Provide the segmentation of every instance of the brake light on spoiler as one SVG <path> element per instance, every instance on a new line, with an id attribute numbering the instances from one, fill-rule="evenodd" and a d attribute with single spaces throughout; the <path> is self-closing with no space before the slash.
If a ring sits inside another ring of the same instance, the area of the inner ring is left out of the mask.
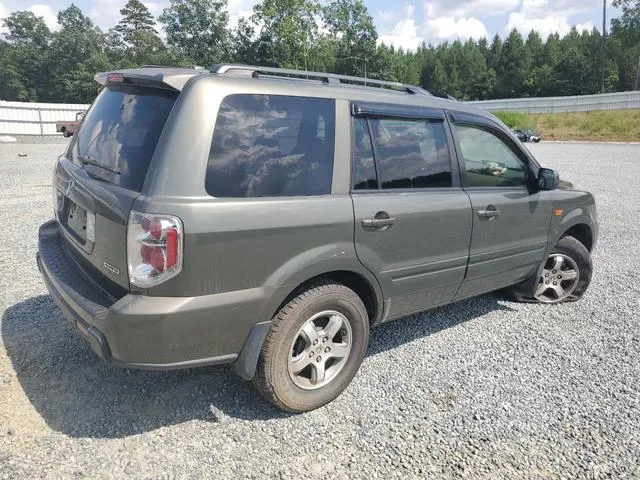
<path id="1" fill-rule="evenodd" d="M 124 81 L 124 75 L 121 73 L 109 73 L 107 76 L 107 83 L 110 84 L 119 83 L 123 83 Z"/>
<path id="2" fill-rule="evenodd" d="M 146 288 L 157 285 L 175 276 L 182 270 L 183 227 L 180 219 L 171 215 L 148 214 L 131 211 L 127 229 L 127 255 L 129 278 L 130 283 L 139 287 Z"/>

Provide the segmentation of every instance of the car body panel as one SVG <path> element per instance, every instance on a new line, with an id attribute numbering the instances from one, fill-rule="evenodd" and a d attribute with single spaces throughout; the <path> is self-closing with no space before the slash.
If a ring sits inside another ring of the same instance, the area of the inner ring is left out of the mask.
<path id="1" fill-rule="evenodd" d="M 59 223 L 45 224 L 41 230 L 40 265 L 54 300 L 85 334 L 100 355 L 108 354 L 114 362 L 141 368 L 173 368 L 243 359 L 243 376 L 250 377 L 268 322 L 289 297 L 310 279 L 347 271 L 361 279 L 372 292 L 375 316 L 369 320 L 372 325 L 464 297 L 487 292 L 535 276 L 536 265 L 569 228 L 585 223 L 598 236 L 593 196 L 573 190 L 537 191 L 466 191 L 459 177 L 452 188 L 428 191 L 351 193 L 351 103 L 390 104 L 413 109 L 446 111 L 445 125 L 466 115 L 489 123 L 515 141 L 514 133 L 489 113 L 452 100 L 379 88 L 195 72 L 184 69 L 145 68 L 121 71 L 132 79 L 180 91 L 161 134 L 140 192 L 123 192 L 117 186 L 96 180 L 77 166 L 61 159 L 56 184 L 63 192 L 72 177 L 78 188 L 69 195 L 96 213 L 96 233 L 104 256 L 114 255 L 113 266 L 125 274 L 119 279 L 91 260 L 91 253 L 70 239 Z M 218 110 L 225 95 L 244 93 L 326 98 L 335 100 L 336 122 L 333 179 L 330 195 L 263 198 L 214 198 L 205 191 L 205 176 Z M 126 224 L 129 210 L 178 216 L 184 227 L 184 263 L 180 274 L 152 288 L 143 289 L 128 285 L 126 273 Z M 365 231 L 360 221 L 386 210 L 398 220 L 390 229 Z M 478 223 L 477 210 L 490 203 L 500 207 L 504 216 L 494 222 Z M 96 283 L 108 298 L 96 304 L 79 280 Z M 535 176 L 540 168 L 529 151 L 519 147 Z M 455 174 L 459 160 L 449 131 Z M 560 208 L 562 215 L 552 216 Z"/>
<path id="2" fill-rule="evenodd" d="M 543 259 L 546 250 L 552 207 L 549 192 L 538 192 L 532 193 L 525 189 L 504 190 L 500 189 L 467 189 L 471 199 L 474 223 L 468 271 L 457 298 L 464 298 L 511 285 L 527 278 L 537 267 Z M 493 205 L 500 213 L 499 217 L 483 218 L 478 213 L 486 208 Z"/>
<path id="3" fill-rule="evenodd" d="M 386 319 L 391 319 L 451 301 L 463 280 L 467 263 L 472 222 L 469 198 L 460 188 L 428 191 L 396 193 L 392 191 L 375 193 L 352 193 L 355 216 L 355 241 L 358 258 L 378 279 L 388 303 Z M 391 227 L 385 229 L 365 228 L 362 224 L 363 219 L 373 217 L 380 211 L 386 212 L 396 220 Z"/>

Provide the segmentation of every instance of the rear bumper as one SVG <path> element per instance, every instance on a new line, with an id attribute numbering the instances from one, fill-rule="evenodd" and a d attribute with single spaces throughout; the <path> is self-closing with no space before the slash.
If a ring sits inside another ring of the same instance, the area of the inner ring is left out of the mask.
<path id="1" fill-rule="evenodd" d="M 114 298 L 70 257 L 65 242 L 60 236 L 55 220 L 42 225 L 39 232 L 39 247 L 37 262 L 51 296 L 66 318 L 74 324 L 98 356 L 105 360 L 125 367 L 164 370 L 234 362 L 238 357 L 253 325 L 260 321 L 267 300 L 274 293 L 271 289 L 259 288 L 195 297 L 153 297 L 134 294 L 128 294 L 118 299 Z"/>

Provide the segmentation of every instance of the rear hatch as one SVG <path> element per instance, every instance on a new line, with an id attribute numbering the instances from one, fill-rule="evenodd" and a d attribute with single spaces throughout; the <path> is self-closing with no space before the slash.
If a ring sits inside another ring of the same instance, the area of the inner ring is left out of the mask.
<path id="1" fill-rule="evenodd" d="M 54 190 L 57 220 L 73 259 L 92 275 L 96 274 L 115 290 L 129 289 L 126 248 L 127 240 L 127 222 L 132 205 L 142 189 L 157 142 L 178 95 L 178 91 L 131 84 L 107 84 L 93 104 L 65 154 L 57 164 L 54 179 Z"/>

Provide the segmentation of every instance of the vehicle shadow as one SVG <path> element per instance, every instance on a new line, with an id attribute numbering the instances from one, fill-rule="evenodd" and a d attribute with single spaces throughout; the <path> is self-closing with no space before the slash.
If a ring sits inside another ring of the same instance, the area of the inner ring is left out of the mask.
<path id="1" fill-rule="evenodd" d="M 154 372 L 121 369 L 107 364 L 98 359 L 84 340 L 62 316 L 48 294 L 28 299 L 7 309 L 2 318 L 2 339 L 20 385 L 31 403 L 52 429 L 74 437 L 111 438 L 133 435 L 192 420 L 211 422 L 225 422 L 232 418 L 244 420 L 261 420 L 283 418 L 290 416 L 269 404 L 245 381 L 236 376 L 226 367 L 207 367 L 180 371 Z M 436 309 L 427 314 L 414 315 L 373 329 L 368 355 L 375 355 L 420 337 L 427 336 L 498 309 L 510 309 L 498 303 L 499 296 L 490 295 Z"/>

